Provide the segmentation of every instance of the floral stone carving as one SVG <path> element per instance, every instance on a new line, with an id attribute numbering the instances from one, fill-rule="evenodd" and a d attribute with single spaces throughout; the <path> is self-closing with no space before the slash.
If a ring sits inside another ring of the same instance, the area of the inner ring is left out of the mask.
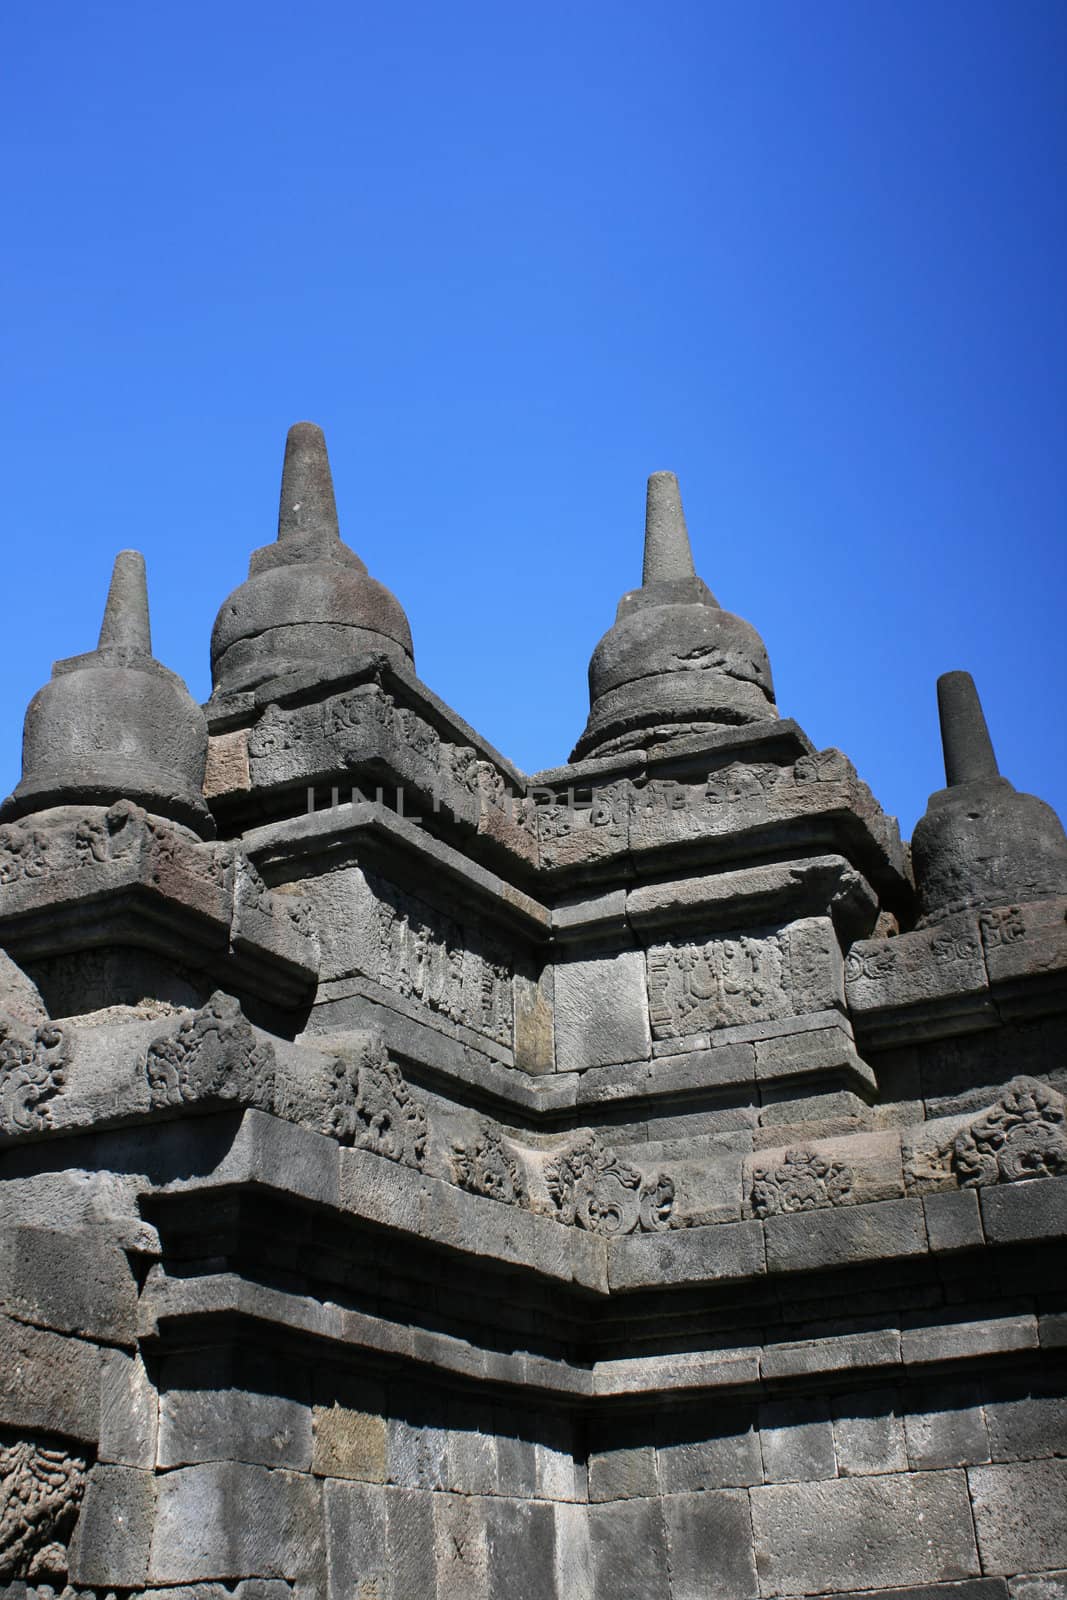
<path id="1" fill-rule="evenodd" d="M 664 1173 L 650 1179 L 623 1160 L 614 1150 L 604 1147 L 595 1134 L 588 1134 L 579 1144 L 555 1157 L 545 1168 L 546 1186 L 560 1221 L 602 1234 L 619 1235 L 639 1231 L 660 1231 L 669 1227 L 674 1204 L 675 1190 L 673 1181 Z"/>
<path id="2" fill-rule="evenodd" d="M 454 1181 L 468 1191 L 507 1203 L 522 1204 L 527 1199 L 519 1162 L 504 1143 L 498 1130 L 485 1121 L 474 1140 L 467 1143 L 457 1142 L 452 1145 L 451 1162 Z"/>
<path id="3" fill-rule="evenodd" d="M 427 1118 L 422 1104 L 414 1098 L 398 1067 L 390 1059 L 381 1040 L 371 1039 L 337 1057 L 333 1066 L 332 1103 L 326 1117 L 326 1130 L 340 1141 L 422 1170 L 427 1136 Z"/>
<path id="4" fill-rule="evenodd" d="M 6 1580 L 63 1576 L 66 1572 L 66 1547 L 84 1490 L 86 1478 L 86 1460 L 61 1448 L 47 1447 L 32 1441 L 21 1441 L 0 1447 L 0 1580 Z"/>
<path id="5" fill-rule="evenodd" d="M 759 1218 L 827 1207 L 848 1202 L 851 1197 L 853 1181 L 852 1170 L 842 1161 L 830 1159 L 811 1149 L 794 1148 L 787 1150 L 782 1162 L 761 1164 L 753 1167 L 753 1181 L 750 1198 L 754 1215 Z"/>
<path id="6" fill-rule="evenodd" d="M 1067 1175 L 1067 1129 L 1065 1125 L 1065 1098 L 1038 1080 L 1023 1076 L 1013 1079 L 998 1102 L 958 1134 L 952 1143 L 951 1162 L 962 1187 L 974 1187 L 1022 1180 Z"/>
<path id="7" fill-rule="evenodd" d="M 12 1033 L 0 1041 L 0 1131 L 10 1135 L 41 1131 L 51 1124 L 51 1101 L 63 1088 L 69 1049 L 68 1037 L 61 1026 L 50 1022 L 41 1025 L 31 1037 L 20 1037 Z"/>
<path id="8" fill-rule="evenodd" d="M 184 1021 L 176 1034 L 155 1040 L 147 1050 L 145 1070 L 152 1102 L 157 1107 L 204 1101 L 228 1101 L 269 1110 L 273 1103 L 275 1060 L 271 1044 L 259 1041 L 236 999 L 217 990 L 203 1007 Z"/>

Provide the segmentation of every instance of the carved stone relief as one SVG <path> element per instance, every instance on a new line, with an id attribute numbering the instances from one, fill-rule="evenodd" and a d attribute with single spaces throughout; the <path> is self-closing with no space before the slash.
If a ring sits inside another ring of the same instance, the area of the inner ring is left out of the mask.
<path id="1" fill-rule="evenodd" d="M 1009 1084 L 998 1102 L 954 1137 L 950 1160 L 961 1186 L 970 1187 L 1067 1175 L 1067 1129 L 1065 1125 L 1066 1101 L 1054 1090 L 1034 1078 L 1017 1077 Z"/>
<path id="2" fill-rule="evenodd" d="M 835 1001 L 836 942 L 828 919 L 810 918 L 776 931 L 713 938 L 696 943 L 675 941 L 650 947 L 646 958 L 650 1022 L 655 1040 L 682 1037 L 703 1030 L 749 1023 L 829 1008 Z"/>
<path id="3" fill-rule="evenodd" d="M 391 1061 L 381 1041 L 369 1039 L 337 1056 L 334 1062 L 329 1111 L 326 1116 L 326 1130 L 343 1143 L 356 1146 L 423 1171 L 427 1136 L 427 1120 L 424 1107 L 412 1094 L 399 1068 Z"/>
<path id="4" fill-rule="evenodd" d="M 781 1163 L 755 1165 L 752 1171 L 753 1180 L 750 1198 L 753 1214 L 760 1218 L 821 1208 L 846 1203 L 852 1198 L 853 1172 L 844 1161 L 830 1159 L 811 1149 L 795 1148 L 787 1150 Z"/>
<path id="5" fill-rule="evenodd" d="M 273 1102 L 275 1065 L 272 1045 L 259 1041 L 235 999 L 217 990 L 203 1007 L 182 1023 L 177 1033 L 157 1039 L 149 1046 L 144 1064 L 152 1105 L 159 1107 L 206 1100 L 222 1100 L 269 1110 Z"/>
<path id="6" fill-rule="evenodd" d="M 10 1034 L 0 1041 L 0 1131 L 9 1135 L 41 1131 L 51 1125 L 51 1102 L 63 1087 L 69 1053 L 69 1039 L 62 1026 L 49 1022 L 41 1025 L 30 1038 Z"/>
<path id="7" fill-rule="evenodd" d="M 483 1121 L 474 1140 L 453 1143 L 450 1157 L 453 1181 L 466 1190 L 507 1203 L 522 1205 L 526 1203 L 527 1196 L 519 1162 L 505 1144 L 497 1128 Z"/>
<path id="8" fill-rule="evenodd" d="M 559 1221 L 602 1234 L 617 1235 L 640 1231 L 662 1231 L 670 1226 L 675 1196 L 674 1182 L 663 1172 L 650 1178 L 623 1160 L 615 1151 L 602 1145 L 596 1134 L 587 1134 L 578 1144 L 554 1157 L 545 1167 L 546 1186 Z"/>
<path id="9" fill-rule="evenodd" d="M 85 1459 L 60 1447 L 45 1446 L 34 1441 L 21 1440 L 8 1445 L 0 1444 L 0 1580 L 37 1579 L 66 1576 L 66 1548 L 85 1487 L 87 1466 Z"/>
<path id="10" fill-rule="evenodd" d="M 510 1047 L 513 1035 L 513 1006 L 512 975 L 502 955 L 472 930 L 433 910 L 428 905 L 368 874 L 368 880 L 376 894 L 377 977 L 384 987 Z"/>

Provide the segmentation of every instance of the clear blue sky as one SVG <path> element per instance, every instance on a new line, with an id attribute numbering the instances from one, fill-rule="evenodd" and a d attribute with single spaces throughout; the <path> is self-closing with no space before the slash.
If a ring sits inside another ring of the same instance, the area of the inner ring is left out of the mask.
<path id="1" fill-rule="evenodd" d="M 273 537 L 285 428 L 306 417 L 327 429 L 344 536 L 406 605 L 422 678 L 518 763 L 529 770 L 564 760 L 587 715 L 587 660 L 624 590 L 639 582 L 645 474 L 664 467 L 679 472 L 699 571 L 723 603 L 758 626 L 770 651 L 780 706 L 820 744 L 843 747 L 907 833 L 942 778 L 933 688 L 939 671 L 966 666 L 976 675 L 1005 774 L 1067 811 L 1063 738 L 1067 364 L 1067 7 L 1062 0 L 661 0 L 484 0 L 72 4 L 10 7 L 3 22 L 3 400 L 5 583 L 0 787 L 16 782 L 22 710 L 54 660 L 94 644 L 114 551 L 135 545 L 147 556 L 157 654 L 206 699 L 211 620 L 257 546 Z"/>

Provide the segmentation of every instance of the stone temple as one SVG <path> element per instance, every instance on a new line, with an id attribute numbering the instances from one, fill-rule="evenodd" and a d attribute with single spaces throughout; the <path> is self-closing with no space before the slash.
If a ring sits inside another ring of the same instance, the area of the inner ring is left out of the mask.
<path id="1" fill-rule="evenodd" d="M 675 477 L 649 478 L 643 576 L 591 656 L 589 718 L 566 765 L 530 776 L 517 770 L 419 681 L 404 608 L 340 538 L 323 434 L 304 422 L 286 442 L 277 540 L 252 553 L 248 579 L 221 604 L 211 643 L 214 694 L 203 709 L 152 652 L 144 560 L 118 555 L 97 648 L 60 660 L 26 712 L 22 777 L 0 816 L 0 1596 L 15 1600 L 794 1600 L 801 1596 L 944 1600 L 1062 1600 L 1067 1594 L 1067 839 L 1053 811 L 1000 775 L 972 678 L 950 671 L 937 685 L 946 776 L 907 846 L 842 752 L 817 749 L 777 705 L 765 643 L 697 577 Z"/>

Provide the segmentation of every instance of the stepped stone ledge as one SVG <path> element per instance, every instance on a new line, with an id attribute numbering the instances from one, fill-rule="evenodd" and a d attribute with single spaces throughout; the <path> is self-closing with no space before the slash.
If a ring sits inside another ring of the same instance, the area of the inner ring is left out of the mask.
<path id="1" fill-rule="evenodd" d="M 525 775 L 421 682 L 401 602 L 367 571 L 389 554 L 360 529 L 361 556 L 343 542 L 323 431 L 299 422 L 286 440 L 277 532 L 217 614 L 206 708 L 152 654 L 146 562 L 135 550 L 117 556 L 96 650 L 60 660 L 25 716 L 22 778 L 0 810 L 0 1600 L 883 1600 L 1067 1600 L 1067 839 L 1052 809 L 1002 776 L 972 676 L 950 671 L 936 685 L 946 775 L 908 844 L 841 750 L 817 749 L 778 701 L 764 640 L 702 580 L 676 476 L 654 471 L 647 481 L 643 572 L 591 657 L 589 718 L 566 764 Z"/>

